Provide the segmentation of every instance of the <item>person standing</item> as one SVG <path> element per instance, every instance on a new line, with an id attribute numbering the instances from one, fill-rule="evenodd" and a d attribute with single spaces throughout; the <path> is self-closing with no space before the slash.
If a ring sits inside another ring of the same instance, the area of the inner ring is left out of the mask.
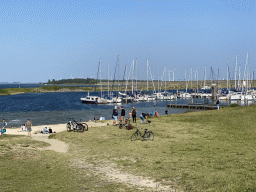
<path id="1" fill-rule="evenodd" d="M 165 113 L 167 117 L 168 115 L 168 109 L 166 107 Z"/>
<path id="2" fill-rule="evenodd" d="M 26 127 L 28 134 L 28 136 L 31 136 L 32 126 L 32 124 L 29 118 L 26 123 Z"/>
<path id="3" fill-rule="evenodd" d="M 125 122 L 125 110 L 123 106 L 120 107 L 121 111 L 121 116 L 122 124 L 126 123 Z"/>
<path id="4" fill-rule="evenodd" d="M 219 111 L 219 100 L 216 101 L 217 108 Z"/>
<path id="5" fill-rule="evenodd" d="M 118 117 L 118 113 L 117 106 L 115 106 L 113 110 L 113 115 L 112 113 L 113 119 L 113 125 L 116 125 L 117 117 Z"/>
<path id="6" fill-rule="evenodd" d="M 3 119 L 3 128 L 1 128 L 1 136 L 5 131 L 6 133 L 6 128 L 7 122 L 6 124 L 5 119 Z"/>
<path id="7" fill-rule="evenodd" d="M 142 123 L 145 124 L 145 118 L 147 121 L 147 114 L 143 112 L 140 116 L 141 120 L 141 125 Z"/>
<path id="8" fill-rule="evenodd" d="M 135 107 L 132 107 L 131 113 L 132 115 L 133 123 L 136 123 L 136 115 L 137 111 L 136 111 Z"/>

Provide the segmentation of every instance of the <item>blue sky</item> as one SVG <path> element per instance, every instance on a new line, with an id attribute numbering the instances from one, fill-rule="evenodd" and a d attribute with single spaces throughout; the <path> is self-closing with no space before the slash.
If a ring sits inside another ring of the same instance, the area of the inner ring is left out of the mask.
<path id="1" fill-rule="evenodd" d="M 216 80 L 219 68 L 219 79 L 226 79 L 227 69 L 227 61 L 230 68 L 230 76 L 233 80 L 237 55 L 237 62 L 242 78 L 248 52 L 248 67 L 250 74 L 255 70 L 256 58 L 256 40 L 255 36 L 256 26 L 255 0 L 167 0 L 107 0 L 89 0 L 85 1 L 79 0 L 75 1 L 67 0 L 63 1 L 55 0 L 34 1 L 0 0 L 0 61 L 1 71 L 0 82 L 46 82 L 50 77 L 56 79 L 78 78 L 97 77 L 98 65 L 101 57 L 102 78 L 108 78 L 107 67 L 109 61 L 109 77 L 113 78 L 118 54 L 120 58 L 120 79 L 123 79 L 124 69 L 127 64 L 126 79 L 133 59 L 137 58 L 138 67 L 136 71 L 138 79 L 147 79 L 146 60 L 148 59 L 151 74 L 154 79 L 161 79 L 165 66 L 167 71 L 175 69 L 175 80 L 184 80 L 186 68 L 186 79 L 188 79 L 191 66 L 193 71 L 198 71 L 198 79 L 203 79 L 205 67 L 207 79 L 210 79 L 211 66 Z M 166 80 L 173 79 L 173 73 L 166 73 Z"/>

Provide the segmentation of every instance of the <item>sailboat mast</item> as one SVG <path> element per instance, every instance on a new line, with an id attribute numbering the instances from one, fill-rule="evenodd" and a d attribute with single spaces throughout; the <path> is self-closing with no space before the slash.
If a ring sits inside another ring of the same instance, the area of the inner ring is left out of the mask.
<path id="1" fill-rule="evenodd" d="M 191 69 L 190 73 L 191 77 L 191 91 L 192 89 L 192 75 L 193 77 L 192 72 L 192 66 Z"/>
<path id="2" fill-rule="evenodd" d="M 148 59 L 147 61 L 147 92 L 148 90 Z"/>
<path id="3" fill-rule="evenodd" d="M 134 58 L 132 61 L 132 96 L 133 94 L 133 80 L 134 66 Z"/>
<path id="4" fill-rule="evenodd" d="M 217 84 L 217 91 L 219 87 L 219 69 L 218 67 L 218 71 Z"/>
<path id="5" fill-rule="evenodd" d="M 238 82 L 238 86 L 240 90 L 240 65 L 239 67 L 239 71 Z"/>
<path id="6" fill-rule="evenodd" d="M 187 92 L 187 87 L 186 74 L 186 67 L 185 69 L 185 77 L 186 89 L 186 94 Z"/>
<path id="7" fill-rule="evenodd" d="M 100 79 L 101 91 L 101 99 L 102 97 L 102 84 L 101 79 L 102 81 L 101 72 L 101 58 L 99 64 L 100 75 Z"/>
<path id="8" fill-rule="evenodd" d="M 204 87 L 205 89 L 206 76 L 206 66 L 205 66 L 204 79 Z"/>
<path id="9" fill-rule="evenodd" d="M 237 88 L 236 85 L 236 76 L 237 64 L 237 57 L 236 55 L 236 60 L 235 73 L 235 90 Z"/>
<path id="10" fill-rule="evenodd" d="M 136 68 L 135 66 L 136 72 L 136 92 L 137 90 L 137 57 L 136 60 Z"/>
<path id="11" fill-rule="evenodd" d="M 228 64 L 228 60 L 227 63 L 227 91 L 228 89 L 228 71 L 229 73 Z"/>
<path id="12" fill-rule="evenodd" d="M 248 91 L 248 66 L 247 68 L 247 80 L 246 87 L 246 91 Z M 247 54 L 246 65 L 248 65 L 248 52 Z"/>
<path id="13" fill-rule="evenodd" d="M 109 61 L 108 63 L 108 98 L 109 96 Z"/>
<path id="14" fill-rule="evenodd" d="M 158 92 L 160 92 L 159 85 L 159 61 L 158 64 Z"/>
<path id="15" fill-rule="evenodd" d="M 166 65 L 164 71 L 165 69 L 165 93 L 166 91 Z"/>
<path id="16" fill-rule="evenodd" d="M 119 92 L 119 54 L 118 56 L 118 94 Z"/>

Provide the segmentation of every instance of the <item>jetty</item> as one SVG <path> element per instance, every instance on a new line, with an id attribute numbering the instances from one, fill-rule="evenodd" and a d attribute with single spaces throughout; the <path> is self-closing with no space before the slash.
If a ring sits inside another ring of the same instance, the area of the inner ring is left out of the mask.
<path id="1" fill-rule="evenodd" d="M 215 105 L 203 104 L 197 103 L 199 104 L 168 104 L 167 107 L 176 108 L 186 108 L 195 109 L 199 109 L 210 110 L 217 109 L 217 106 Z"/>

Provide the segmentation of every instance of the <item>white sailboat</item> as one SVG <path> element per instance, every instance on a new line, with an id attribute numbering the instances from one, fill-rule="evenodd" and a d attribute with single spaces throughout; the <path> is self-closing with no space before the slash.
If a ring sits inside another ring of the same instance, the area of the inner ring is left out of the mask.
<path id="1" fill-rule="evenodd" d="M 102 90 L 101 75 L 101 59 L 99 62 L 99 66 L 100 80 L 101 90 L 101 94 L 100 98 L 99 96 L 91 96 L 90 97 L 89 92 L 88 90 L 88 95 L 84 98 L 80 98 L 80 99 L 83 103 L 94 104 L 106 104 L 107 102 L 107 100 L 103 98 L 102 97 Z"/>

